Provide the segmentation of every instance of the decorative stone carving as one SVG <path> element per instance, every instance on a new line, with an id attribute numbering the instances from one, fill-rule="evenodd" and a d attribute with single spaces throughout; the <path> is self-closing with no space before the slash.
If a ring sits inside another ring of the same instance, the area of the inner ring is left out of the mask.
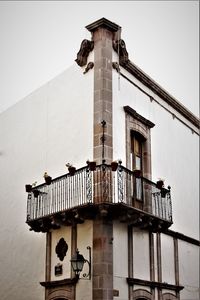
<path id="1" fill-rule="evenodd" d="M 79 52 L 77 54 L 77 59 L 74 61 L 76 61 L 78 65 L 82 67 L 82 66 L 86 65 L 88 56 L 91 50 L 92 51 L 94 47 L 94 42 L 92 41 L 90 41 L 86 39 L 84 39 L 81 44 Z"/>
<path id="2" fill-rule="evenodd" d="M 113 62 L 112 65 L 115 70 L 117 70 L 117 72 L 120 72 L 120 68 L 118 62 Z"/>
<path id="3" fill-rule="evenodd" d="M 126 45 L 124 41 L 125 40 L 120 39 L 120 40 L 113 41 L 113 49 L 118 53 L 119 57 L 119 61 L 121 65 L 123 65 L 129 62 L 129 60 L 128 53 L 126 49 Z"/>
<path id="4" fill-rule="evenodd" d="M 135 300 L 139 298 L 150 300 L 152 300 L 152 293 L 150 293 L 150 292 L 143 289 L 136 289 L 138 290 L 134 290 L 133 293 L 133 299 Z"/>
<path id="5" fill-rule="evenodd" d="M 62 261 L 64 260 L 64 258 L 66 255 L 68 249 L 68 245 L 64 239 L 65 238 L 61 238 L 57 244 L 55 250 L 56 253 L 59 259 Z"/>
<path id="6" fill-rule="evenodd" d="M 85 74 L 91 69 L 94 67 L 94 63 L 93 62 L 89 62 L 87 65 L 87 67 L 86 67 L 84 72 L 82 73 Z"/>
<path id="7" fill-rule="evenodd" d="M 162 295 L 162 299 L 165 300 L 169 300 L 167 299 L 172 300 L 176 300 L 179 298 L 177 297 L 171 293 L 165 293 L 163 294 Z"/>
<path id="8" fill-rule="evenodd" d="M 45 299 L 48 300 L 53 300 L 57 299 L 64 300 L 71 299 L 75 299 L 75 286 L 78 280 L 78 278 L 69 278 L 65 279 L 52 281 L 42 282 L 39 283 L 44 287 L 45 287 L 46 292 L 46 296 Z"/>

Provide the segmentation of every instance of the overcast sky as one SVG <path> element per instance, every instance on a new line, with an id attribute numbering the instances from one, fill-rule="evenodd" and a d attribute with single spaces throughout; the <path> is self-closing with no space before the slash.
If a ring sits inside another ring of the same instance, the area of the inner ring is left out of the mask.
<path id="1" fill-rule="evenodd" d="M 198 116 L 199 109 L 199 1 L 0 1 L 0 113 L 60 73 L 73 64 L 81 42 L 85 38 L 90 39 L 90 34 L 84 27 L 102 17 L 106 17 L 122 27 L 122 39 L 125 40 L 130 59 L 184 105 Z"/>

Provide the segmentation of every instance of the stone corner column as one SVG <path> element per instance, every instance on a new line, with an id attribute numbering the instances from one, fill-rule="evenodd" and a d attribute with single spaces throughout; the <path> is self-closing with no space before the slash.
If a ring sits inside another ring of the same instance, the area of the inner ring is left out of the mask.
<path id="1" fill-rule="evenodd" d="M 112 160 L 113 156 L 113 148 L 112 125 L 112 58 L 113 40 L 118 36 L 121 31 L 121 27 L 114 23 L 104 18 L 103 18 L 85 27 L 92 33 L 92 39 L 94 42 L 94 126 L 93 149 L 93 157 L 95 161 L 99 164 L 104 160 L 109 164 Z M 102 126 L 102 121 L 105 121 L 105 127 Z M 104 128 L 104 141 L 102 138 L 103 132 Z"/>
<path id="2" fill-rule="evenodd" d="M 113 23 L 106 19 L 103 18 L 85 27 L 92 33 L 92 39 L 94 42 L 94 126 L 93 130 L 94 134 L 93 139 L 93 158 L 99 165 L 103 162 L 110 164 L 113 158 L 113 130 L 112 126 L 113 122 L 112 117 L 112 103 L 113 99 L 112 88 L 112 61 L 113 41 L 119 36 L 121 29 L 117 24 Z M 113 222 L 97 215 L 93 223 L 93 258 L 92 262 L 93 276 L 93 300 L 113 300 L 113 246 L 112 242 L 113 238 Z"/>

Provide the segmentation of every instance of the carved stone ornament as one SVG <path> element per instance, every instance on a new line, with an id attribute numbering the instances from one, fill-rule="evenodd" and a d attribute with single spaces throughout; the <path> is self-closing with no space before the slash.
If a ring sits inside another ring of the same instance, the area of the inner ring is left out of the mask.
<path id="1" fill-rule="evenodd" d="M 82 73 L 85 74 L 91 69 L 94 67 L 94 63 L 93 62 L 89 62 L 87 65 L 87 67 L 86 67 L 84 72 Z"/>
<path id="2" fill-rule="evenodd" d="M 66 255 L 68 249 L 68 245 L 64 239 L 65 238 L 61 238 L 57 244 L 55 250 L 56 253 L 59 259 L 62 261 L 64 260 L 64 258 Z"/>
<path id="3" fill-rule="evenodd" d="M 128 53 L 126 49 L 126 45 L 124 41 L 125 40 L 120 39 L 120 40 L 113 41 L 113 49 L 118 53 L 119 57 L 119 61 L 121 65 L 123 65 L 129 62 L 129 60 Z"/>
<path id="4" fill-rule="evenodd" d="M 77 54 L 77 59 L 75 60 L 80 67 L 81 65 L 81 67 L 87 64 L 87 59 L 90 52 L 91 51 L 93 50 L 94 46 L 94 42 L 92 41 L 90 41 L 86 39 L 84 39 L 81 44 L 79 52 Z"/>
<path id="5" fill-rule="evenodd" d="M 112 65 L 115 70 L 117 70 L 117 72 L 120 72 L 120 68 L 118 62 L 113 62 Z"/>

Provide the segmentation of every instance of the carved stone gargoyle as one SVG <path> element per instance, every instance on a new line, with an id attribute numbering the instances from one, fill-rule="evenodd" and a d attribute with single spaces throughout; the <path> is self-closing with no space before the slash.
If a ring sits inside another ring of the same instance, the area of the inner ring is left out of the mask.
<path id="1" fill-rule="evenodd" d="M 129 60 L 128 53 L 126 49 L 126 45 L 124 41 L 125 40 L 120 39 L 120 40 L 113 41 L 113 49 L 118 53 L 119 57 L 119 61 L 122 66 L 127 63 L 129 62 Z"/>
<path id="2" fill-rule="evenodd" d="M 94 42 L 92 41 L 90 41 L 86 39 L 84 39 L 81 44 L 79 52 L 77 54 L 77 59 L 75 60 L 80 67 L 81 65 L 81 67 L 87 64 L 87 59 L 90 52 L 91 51 L 93 50 L 94 46 Z"/>

